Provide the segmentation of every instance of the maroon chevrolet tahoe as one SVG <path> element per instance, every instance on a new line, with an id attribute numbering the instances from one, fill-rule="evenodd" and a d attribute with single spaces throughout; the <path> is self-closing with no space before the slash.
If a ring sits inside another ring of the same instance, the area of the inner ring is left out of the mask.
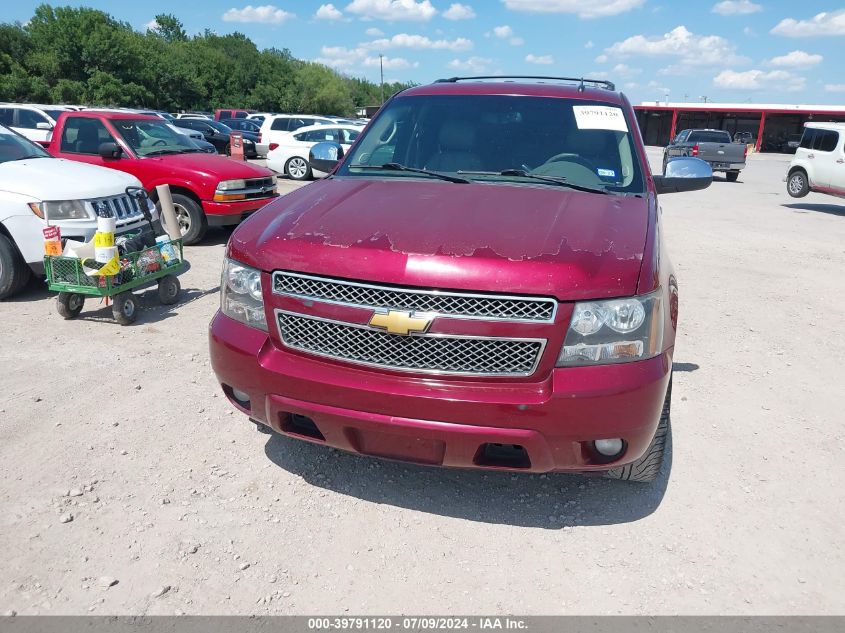
<path id="1" fill-rule="evenodd" d="M 705 188 L 713 180 L 709 165 L 693 157 L 670 160 L 664 175 L 651 175 L 631 104 L 609 82 L 556 79 L 455 78 L 405 90 L 391 98 L 344 157 L 341 146 L 325 142 L 312 149 L 312 163 L 331 177 L 272 202 L 240 225 L 228 241 L 219 309 L 210 326 L 211 363 L 226 396 L 260 428 L 357 453 L 423 464 L 505 470 L 603 472 L 614 478 L 651 482 L 659 473 L 669 428 L 672 364 L 678 312 L 678 286 L 663 243 L 657 194 Z"/>

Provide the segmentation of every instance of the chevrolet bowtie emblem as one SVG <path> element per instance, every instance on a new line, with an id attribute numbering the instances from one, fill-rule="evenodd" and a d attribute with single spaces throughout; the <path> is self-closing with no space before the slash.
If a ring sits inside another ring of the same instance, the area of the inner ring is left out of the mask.
<path id="1" fill-rule="evenodd" d="M 391 334 L 408 335 L 414 332 L 425 332 L 429 327 L 433 321 L 433 317 L 424 315 L 422 316 L 413 316 L 411 312 L 392 310 L 386 312 L 377 312 L 370 318 L 369 325 L 371 326 L 384 329 Z"/>

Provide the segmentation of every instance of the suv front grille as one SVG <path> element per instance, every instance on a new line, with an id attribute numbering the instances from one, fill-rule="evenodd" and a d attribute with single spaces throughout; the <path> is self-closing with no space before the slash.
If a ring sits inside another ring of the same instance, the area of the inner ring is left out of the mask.
<path id="1" fill-rule="evenodd" d="M 273 276 L 273 293 L 299 298 L 373 309 L 399 309 L 419 313 L 427 313 L 455 318 L 550 323 L 554 321 L 557 303 L 554 299 L 475 294 L 434 290 L 422 290 L 405 287 L 401 288 L 354 282 L 281 271 L 276 271 Z"/>
<path id="2" fill-rule="evenodd" d="M 545 346 L 544 339 L 527 339 L 493 338 L 429 334 L 417 336 L 399 336 L 366 326 L 346 323 L 277 310 L 277 321 L 282 342 L 289 348 L 325 357 L 347 362 L 399 371 L 472 376 L 529 376 L 535 371 Z"/>
<path id="3" fill-rule="evenodd" d="M 142 215 L 142 211 L 136 198 L 128 195 L 121 195 L 113 197 L 93 200 L 91 202 L 94 209 L 97 214 L 115 218 L 119 221 L 125 220 L 131 218 L 136 219 Z"/>

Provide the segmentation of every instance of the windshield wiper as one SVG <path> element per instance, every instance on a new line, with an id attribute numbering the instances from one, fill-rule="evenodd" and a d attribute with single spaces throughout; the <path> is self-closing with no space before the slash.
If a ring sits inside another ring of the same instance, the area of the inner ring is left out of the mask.
<path id="1" fill-rule="evenodd" d="M 605 188 L 597 188 L 571 183 L 566 178 L 533 174 L 522 169 L 508 169 L 497 172 L 491 171 L 458 171 L 459 174 L 476 175 L 501 176 L 512 176 L 528 178 L 561 186 L 584 192 L 609 195 L 609 191 Z"/>
<path id="2" fill-rule="evenodd" d="M 141 155 L 145 157 L 157 155 L 173 154 L 177 154 L 182 152 L 180 150 L 166 149 L 159 150 L 154 150 Z"/>
<path id="3" fill-rule="evenodd" d="M 464 184 L 469 184 L 471 181 L 467 179 L 448 175 L 443 173 L 424 169 L 408 167 L 397 163 L 386 163 L 382 165 L 369 165 L 361 164 L 351 165 L 350 168 L 363 168 L 378 169 L 394 171 L 402 171 L 427 175 L 450 182 Z"/>
<path id="4" fill-rule="evenodd" d="M 36 154 L 32 154 L 34 155 L 28 155 L 10 159 L 2 162 L 10 162 L 30 159 L 33 158 L 42 158 L 47 156 Z"/>

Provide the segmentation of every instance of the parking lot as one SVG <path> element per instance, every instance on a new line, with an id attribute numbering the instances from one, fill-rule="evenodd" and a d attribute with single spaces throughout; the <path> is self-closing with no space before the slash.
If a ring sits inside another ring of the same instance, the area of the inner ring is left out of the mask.
<path id="1" fill-rule="evenodd" d="M 150 290 L 142 297 L 145 309 L 133 327 L 114 324 L 110 310 L 89 301 L 80 319 L 65 322 L 55 312 L 55 297 L 35 281 L 15 299 L 0 303 L 3 332 L 0 348 L 0 549 L 3 553 L 0 611 L 22 614 L 222 614 L 397 613 L 400 607 L 420 613 L 631 614 L 841 614 L 845 589 L 841 483 L 845 474 L 845 421 L 841 413 L 845 310 L 845 203 L 817 194 L 793 201 L 782 182 L 790 156 L 752 156 L 736 184 L 719 178 L 704 192 L 662 196 L 666 241 L 678 274 L 681 300 L 680 334 L 675 351 L 671 458 L 659 481 L 646 485 L 564 475 L 537 476 L 431 469 L 359 457 L 259 432 L 224 399 L 208 363 L 207 325 L 217 307 L 221 260 L 230 230 L 212 229 L 202 245 L 185 248 L 193 268 L 182 278 L 183 300 L 175 306 L 160 306 Z M 652 165 L 659 170 L 660 151 L 650 149 Z M 283 191 L 297 186 L 280 180 Z"/>

